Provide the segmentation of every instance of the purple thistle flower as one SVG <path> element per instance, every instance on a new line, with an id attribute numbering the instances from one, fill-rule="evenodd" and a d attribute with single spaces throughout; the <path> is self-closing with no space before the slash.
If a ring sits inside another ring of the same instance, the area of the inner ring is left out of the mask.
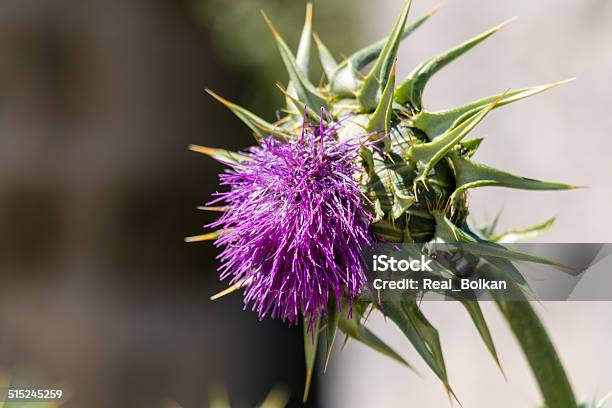
<path id="1" fill-rule="evenodd" d="M 330 121 L 316 126 L 310 125 L 304 120 L 301 138 L 285 142 L 269 137 L 261 141 L 261 145 L 249 148 L 242 163 L 220 175 L 221 183 L 230 187 L 230 191 L 214 194 L 218 197 L 211 203 L 224 203 L 226 210 L 220 219 L 208 226 L 220 228 L 221 234 L 215 244 L 224 248 L 219 256 L 221 279 L 231 278 L 230 284 L 245 282 L 244 304 L 246 308 L 250 303 L 261 319 L 267 315 L 281 318 L 295 324 L 301 314 L 310 319 L 311 325 L 319 315 L 326 315 L 328 300 L 333 293 L 339 307 L 342 296 L 351 300 L 359 294 L 365 282 L 361 258 L 361 249 L 372 240 L 368 228 L 371 218 L 362 204 L 365 199 L 354 176 L 360 145 L 354 142 L 338 142 L 335 137 L 340 124 Z"/>

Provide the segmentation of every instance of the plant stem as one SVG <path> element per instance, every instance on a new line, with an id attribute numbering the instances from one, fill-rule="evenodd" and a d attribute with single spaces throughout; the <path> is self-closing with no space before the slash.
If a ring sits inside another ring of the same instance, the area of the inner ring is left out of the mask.
<path id="1" fill-rule="evenodd" d="M 569 381 L 555 349 L 540 319 L 528 301 L 508 301 L 498 300 L 497 303 L 502 313 L 510 325 L 525 354 L 538 383 L 541 392 L 547 407 L 553 408 L 576 408 L 577 404 Z"/>

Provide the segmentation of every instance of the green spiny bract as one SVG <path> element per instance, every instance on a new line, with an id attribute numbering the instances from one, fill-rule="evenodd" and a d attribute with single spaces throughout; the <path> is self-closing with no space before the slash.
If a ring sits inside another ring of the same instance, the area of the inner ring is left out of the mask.
<path id="1" fill-rule="evenodd" d="M 396 81 L 396 56 L 400 42 L 432 16 L 432 11 L 412 22 L 406 22 L 411 2 L 407 0 L 388 37 L 360 50 L 341 62 L 337 62 L 318 36 L 312 32 L 310 4 L 298 49 L 295 56 L 264 14 L 265 19 L 272 32 L 290 80 L 286 89 L 279 85 L 286 98 L 287 105 L 280 120 L 271 123 L 209 91 L 216 98 L 236 114 L 252 131 L 258 140 L 270 136 L 281 139 L 299 138 L 304 114 L 314 123 L 320 122 L 323 110 L 344 124 L 338 135 L 339 140 L 359 140 L 370 133 L 372 140 L 361 148 L 360 173 L 358 177 L 364 192 L 372 204 L 374 234 L 386 241 L 402 243 L 453 242 L 490 242 L 491 256 L 496 257 L 489 266 L 501 274 L 521 277 L 511 262 L 518 254 L 510 251 L 500 258 L 502 248 L 493 243 L 504 234 L 495 234 L 492 226 L 472 231 L 467 223 L 468 210 L 466 193 L 469 189 L 488 186 L 533 190 L 562 190 L 574 188 L 566 184 L 540 181 L 514 175 L 476 162 L 472 158 L 483 140 L 469 136 L 471 132 L 493 109 L 539 93 L 562 82 L 508 91 L 455 108 L 442 111 L 430 111 L 423 104 L 424 87 L 436 72 L 497 32 L 504 24 L 499 25 L 447 51 L 428 59 L 419 65 L 402 81 Z M 315 337 L 324 332 L 326 339 L 326 363 L 329 357 L 337 330 L 406 365 L 404 359 L 363 325 L 370 310 L 378 309 L 399 327 L 435 374 L 440 378 L 448 392 L 454 395 L 450 387 L 437 330 L 430 324 L 414 300 L 380 305 L 356 298 L 350 319 L 330 305 L 325 321 L 317 322 Z M 528 303 L 516 308 L 514 302 L 495 300 L 523 346 L 548 406 L 576 407 L 571 388 L 548 337 Z M 498 361 L 492 338 L 477 301 L 464 301 L 464 305 L 490 353 Z M 311 46 L 314 38 L 326 80 L 316 87 L 309 77 Z M 306 396 L 315 359 L 316 344 L 305 329 L 307 372 Z M 194 146 L 194 150 L 208 154 L 227 163 L 241 159 L 231 152 Z M 514 283 L 529 296 L 529 290 L 523 279 L 519 278 Z M 549 227 L 552 220 L 525 232 L 532 234 Z M 191 240 L 215 239 L 216 234 L 207 234 Z M 222 294 L 249 284 L 241 282 Z M 530 335 L 539 338 L 536 342 L 529 342 Z M 556 373 L 551 380 L 546 369 Z"/>

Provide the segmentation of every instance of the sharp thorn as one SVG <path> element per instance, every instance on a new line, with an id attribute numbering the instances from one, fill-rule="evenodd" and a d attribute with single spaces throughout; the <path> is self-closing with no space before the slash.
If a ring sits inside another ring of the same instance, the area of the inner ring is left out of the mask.
<path id="1" fill-rule="evenodd" d="M 215 99 L 224 105 L 229 108 L 236 106 L 235 104 L 222 97 L 211 90 L 205 87 L 205 91 Z"/>
<path id="2" fill-rule="evenodd" d="M 191 144 L 188 146 L 189 150 L 206 155 L 211 156 L 214 154 L 214 150 L 208 147 L 203 146 L 199 145 Z"/>
<path id="3" fill-rule="evenodd" d="M 261 13 L 266 23 L 277 41 L 281 41 L 283 39 L 282 38 L 272 23 L 263 10 L 261 10 Z"/>
<path id="4" fill-rule="evenodd" d="M 577 77 L 574 77 L 570 78 L 556 82 L 549 84 L 543 86 L 544 89 L 547 90 L 564 84 L 572 82 L 577 79 L 575 78 Z"/>
<path id="5" fill-rule="evenodd" d="M 312 25 L 312 2 L 309 1 L 307 4 L 306 11 L 305 23 L 305 27 L 311 27 Z"/>
<path id="6" fill-rule="evenodd" d="M 518 16 L 515 16 L 499 24 L 492 29 L 498 31 L 500 30 L 511 23 L 518 19 Z"/>
<path id="7" fill-rule="evenodd" d="M 430 10 L 428 10 L 426 14 L 429 16 L 433 16 L 436 13 L 443 7 L 445 6 L 446 2 L 445 1 L 438 3 L 439 4 L 433 6 Z"/>
<path id="8" fill-rule="evenodd" d="M 188 243 L 205 241 L 212 240 L 216 239 L 219 235 L 219 233 L 217 232 L 211 232 L 213 233 L 201 234 L 203 235 L 192 236 L 184 238 L 184 241 Z"/>

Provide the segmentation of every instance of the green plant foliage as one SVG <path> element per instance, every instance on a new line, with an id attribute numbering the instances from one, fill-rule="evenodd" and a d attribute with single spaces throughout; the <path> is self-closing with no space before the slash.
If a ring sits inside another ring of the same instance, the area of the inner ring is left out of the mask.
<path id="1" fill-rule="evenodd" d="M 294 28 L 302 25 L 304 18 L 302 11 L 306 6 L 306 0 L 291 1 L 290 8 L 285 0 L 191 0 L 194 17 L 211 32 L 218 58 L 222 62 L 232 71 L 233 81 L 240 84 L 239 88 L 241 101 L 248 106 L 256 106 L 265 118 L 272 118 L 283 97 L 269 85 L 279 82 L 286 83 L 289 78 L 288 74 L 279 63 L 279 55 L 274 46 L 274 40 L 260 17 L 262 9 L 273 18 L 275 27 L 292 49 L 298 44 L 302 33 Z M 316 33 L 325 38 L 328 58 L 338 58 L 341 52 L 345 52 L 358 44 L 361 34 L 355 25 L 350 23 L 358 20 L 359 10 L 351 0 L 320 1 L 315 5 Z M 321 67 L 312 65 L 308 74 L 317 85 L 322 77 Z M 337 22 L 341 19 L 344 23 L 340 31 Z M 313 46 L 312 52 L 317 53 Z"/>
<path id="2" fill-rule="evenodd" d="M 276 128 L 284 138 L 299 138 L 304 109 L 310 120 L 320 121 L 320 108 L 326 108 L 334 119 L 345 118 L 337 138 L 358 140 L 368 133 L 376 145 L 364 144 L 361 153 L 361 170 L 357 177 L 370 201 L 374 218 L 372 229 L 377 236 L 389 242 L 421 244 L 422 252 L 431 244 L 477 244 L 475 253 L 481 260 L 479 273 L 508 281 L 518 301 L 509 302 L 492 294 L 502 314 L 507 320 L 526 356 L 547 405 L 556 408 L 578 408 L 570 384 L 546 330 L 528 300 L 533 299 L 533 293 L 512 262 L 520 260 L 560 266 L 553 261 L 508 249 L 498 242 L 532 237 L 550 228 L 552 220 L 531 228 L 499 233 L 495 231 L 496 219 L 491 225 L 473 229 L 468 223 L 467 190 L 491 186 L 530 190 L 567 190 L 575 188 L 568 184 L 542 181 L 510 174 L 474 161 L 474 157 L 483 139 L 470 137 L 493 110 L 554 87 L 560 83 L 507 91 L 462 106 L 441 111 L 429 111 L 423 101 L 423 91 L 434 74 L 499 31 L 505 24 L 501 24 L 421 63 L 404 80 L 396 82 L 395 63 L 400 42 L 431 17 L 432 11 L 411 21 L 409 14 L 411 1 L 404 3 L 387 39 L 370 44 L 339 62 L 329 50 L 325 36 L 315 37 L 321 68 L 327 79 L 321 82 L 313 74 L 306 49 L 310 49 L 312 26 L 309 9 L 296 54 L 282 36 L 286 32 L 281 24 L 275 25 L 268 21 L 280 58 L 287 71 L 284 116 L 273 124 L 263 123 L 253 114 L 230 107 L 251 129 L 256 137 L 261 137 L 260 129 Z M 329 361 L 331 348 L 338 331 L 409 367 L 403 357 L 365 327 L 368 311 L 378 311 L 397 327 L 435 375 L 439 378 L 448 394 L 455 398 L 445 361 L 438 331 L 426 317 L 414 298 L 397 302 L 356 299 L 351 318 L 332 311 L 315 323 L 315 333 L 304 332 L 307 376 L 305 398 L 311 383 L 318 338 L 326 337 L 325 362 Z M 498 350 L 477 302 L 458 298 L 466 309 L 487 350 L 499 366 Z M 454 276 L 454 272 L 433 260 L 436 276 Z M 269 16 L 286 16 L 285 2 L 281 12 L 274 7 L 266 7 Z M 226 152 L 210 149 L 204 153 L 214 156 L 230 157 Z M 253 51 L 271 48 L 252 41 Z M 251 54 L 243 53 L 238 58 L 248 59 Z"/>

